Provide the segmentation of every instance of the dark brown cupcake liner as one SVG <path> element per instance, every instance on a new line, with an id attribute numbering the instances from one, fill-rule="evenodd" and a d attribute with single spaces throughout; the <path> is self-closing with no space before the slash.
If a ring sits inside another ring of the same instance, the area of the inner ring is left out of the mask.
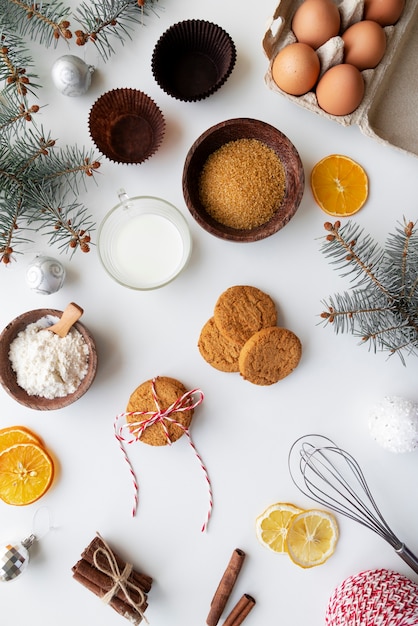
<path id="1" fill-rule="evenodd" d="M 186 20 L 172 25 L 160 38 L 155 46 L 152 57 L 152 73 L 159 86 L 169 95 L 179 100 L 188 102 L 197 101 L 207 98 L 215 92 L 226 82 L 234 67 L 236 60 L 236 50 L 235 45 L 229 34 L 221 27 L 205 20 Z"/>
<path id="2" fill-rule="evenodd" d="M 153 100 L 146 94 L 138 90 L 127 88 L 122 88 L 109 91 L 102 95 L 92 106 L 89 116 L 89 131 L 92 139 L 100 152 L 116 163 L 135 164 L 142 163 L 154 154 L 161 144 L 165 131 L 165 122 L 162 112 Z"/>

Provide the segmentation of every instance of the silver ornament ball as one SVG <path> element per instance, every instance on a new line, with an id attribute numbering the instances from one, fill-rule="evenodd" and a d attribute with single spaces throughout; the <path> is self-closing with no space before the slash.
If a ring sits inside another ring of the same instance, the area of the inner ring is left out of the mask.
<path id="1" fill-rule="evenodd" d="M 29 563 L 29 549 L 35 539 L 35 535 L 31 535 L 22 541 L 11 541 L 10 543 L 0 544 L 0 582 L 8 582 L 15 579 L 26 570 Z"/>
<path id="2" fill-rule="evenodd" d="M 54 258 L 47 256 L 38 256 L 31 262 L 27 268 L 26 275 L 26 282 L 29 288 L 39 294 L 48 295 L 55 293 L 62 287 L 66 276 L 65 270 L 62 264 Z"/>
<path id="3" fill-rule="evenodd" d="M 64 55 L 56 60 L 52 67 L 52 80 L 57 89 L 64 95 L 72 97 L 76 97 L 82 95 L 87 92 L 91 84 L 92 76 L 95 68 L 87 64 L 79 57 L 72 55 Z"/>

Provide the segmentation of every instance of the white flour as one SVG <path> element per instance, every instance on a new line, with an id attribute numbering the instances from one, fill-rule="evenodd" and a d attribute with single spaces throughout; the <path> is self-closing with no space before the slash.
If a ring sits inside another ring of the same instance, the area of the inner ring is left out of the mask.
<path id="1" fill-rule="evenodd" d="M 12 367 L 16 374 L 18 384 L 30 395 L 40 396 L 49 399 L 66 396 L 76 390 L 87 373 L 89 349 L 82 336 L 76 329 L 71 328 L 67 335 L 62 338 L 52 332 L 41 330 L 55 321 L 50 317 L 45 317 L 29 325 L 19 333 L 10 346 L 9 356 Z"/>

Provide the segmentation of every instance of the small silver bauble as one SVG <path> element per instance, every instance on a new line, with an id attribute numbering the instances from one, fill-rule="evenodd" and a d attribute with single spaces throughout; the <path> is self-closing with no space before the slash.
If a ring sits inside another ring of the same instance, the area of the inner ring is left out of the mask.
<path id="1" fill-rule="evenodd" d="M 65 279 L 66 273 L 62 264 L 54 258 L 47 256 L 37 256 L 29 265 L 26 272 L 26 282 L 30 289 L 40 294 L 49 295 L 58 291 L 63 285 Z"/>
<path id="2" fill-rule="evenodd" d="M 72 55 L 64 55 L 56 60 L 52 67 L 52 77 L 54 84 L 63 95 L 75 97 L 82 95 L 87 92 L 91 84 L 92 76 L 95 68 L 87 64 L 79 57 Z"/>
<path id="3" fill-rule="evenodd" d="M 37 538 L 33 534 L 22 541 L 15 540 L 4 544 L 0 544 L 0 582 L 8 582 L 17 578 L 20 574 L 24 572 L 29 562 L 29 549 L 35 540 Z"/>

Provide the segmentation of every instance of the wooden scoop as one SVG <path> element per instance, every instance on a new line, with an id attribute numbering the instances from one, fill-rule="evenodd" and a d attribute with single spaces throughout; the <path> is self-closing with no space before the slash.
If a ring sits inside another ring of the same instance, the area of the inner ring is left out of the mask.
<path id="1" fill-rule="evenodd" d="M 59 321 L 52 325 L 45 328 L 45 330 L 48 330 L 60 336 L 61 337 L 65 337 L 75 322 L 80 318 L 84 311 L 81 307 L 74 303 L 70 303 L 65 309 Z"/>

